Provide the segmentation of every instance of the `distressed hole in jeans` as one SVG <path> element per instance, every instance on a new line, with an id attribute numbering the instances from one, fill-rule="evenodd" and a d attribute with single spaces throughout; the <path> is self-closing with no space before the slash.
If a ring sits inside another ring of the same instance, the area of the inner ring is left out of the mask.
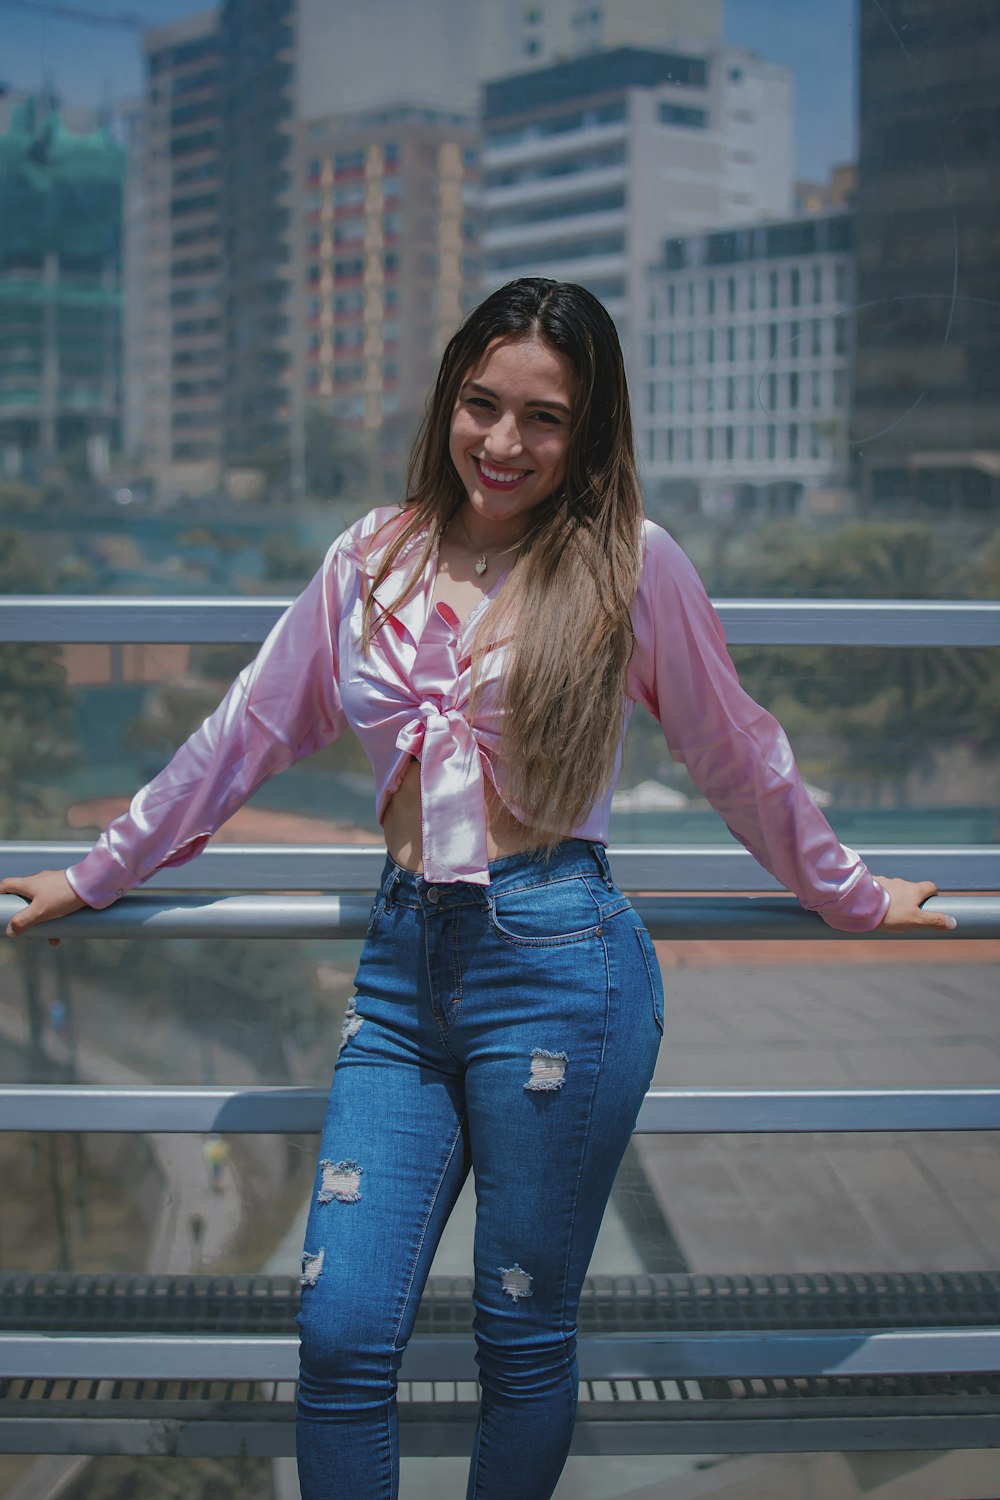
<path id="1" fill-rule="evenodd" d="M 531 1287 L 533 1277 L 516 1263 L 510 1268 L 499 1268 L 502 1280 L 502 1289 L 511 1299 L 515 1301 L 531 1297 L 533 1293 Z"/>
<path id="2" fill-rule="evenodd" d="M 550 1052 L 536 1047 L 531 1053 L 531 1075 L 529 1081 L 523 1085 L 526 1091 L 554 1091 L 562 1088 L 565 1081 L 565 1073 L 568 1057 L 565 1052 Z"/>
<path id="3" fill-rule="evenodd" d="M 356 1161 L 345 1160 L 335 1163 L 328 1160 L 324 1160 L 319 1163 L 322 1171 L 322 1181 L 317 1197 L 318 1203 L 328 1203 L 335 1200 L 344 1203 L 357 1203 L 361 1197 L 359 1189 L 361 1175 L 363 1170 Z"/>
<path id="4" fill-rule="evenodd" d="M 356 1010 L 357 996 L 352 996 L 349 1001 L 342 1025 L 340 1045 L 338 1055 L 350 1039 L 357 1034 L 364 1022 L 364 1018 L 358 1015 Z"/>
<path id="5" fill-rule="evenodd" d="M 322 1272 L 325 1255 L 325 1248 L 321 1248 L 317 1253 L 313 1254 L 307 1251 L 303 1251 L 301 1263 L 302 1267 L 300 1281 L 301 1286 L 306 1287 L 315 1286 Z"/>

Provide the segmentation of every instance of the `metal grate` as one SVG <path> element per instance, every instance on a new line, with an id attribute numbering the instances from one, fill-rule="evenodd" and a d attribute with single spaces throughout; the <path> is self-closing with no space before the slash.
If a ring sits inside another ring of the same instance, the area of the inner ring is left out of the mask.
<path id="1" fill-rule="evenodd" d="M 581 1333 L 808 1330 L 969 1327 L 1000 1325 L 1000 1272 L 982 1273 L 863 1273 L 710 1276 L 673 1273 L 587 1277 L 578 1320 Z M 299 1299 L 298 1278 L 260 1275 L 13 1274 L 0 1281 L 0 1329 L 26 1332 L 287 1335 L 292 1332 Z M 425 1334 L 466 1333 L 473 1323 L 471 1277 L 431 1277 L 418 1312 L 416 1332 Z"/>

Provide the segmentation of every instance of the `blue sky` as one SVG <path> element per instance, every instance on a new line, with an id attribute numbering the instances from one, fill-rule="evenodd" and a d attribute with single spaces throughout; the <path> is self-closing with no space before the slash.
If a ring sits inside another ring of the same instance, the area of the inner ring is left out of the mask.
<path id="1" fill-rule="evenodd" d="M 797 79 L 797 172 L 804 177 L 824 177 L 830 165 L 852 157 L 855 150 L 855 0 L 725 0 L 727 40 L 791 68 Z M 141 83 L 139 32 L 118 26 L 99 26 L 61 17 L 32 14 L 0 0 L 0 81 L 19 87 L 32 87 L 49 77 L 68 104 L 93 105 L 138 93 Z M 77 0 L 80 5 L 103 14 L 128 13 L 153 27 L 204 7 L 191 0 Z"/>

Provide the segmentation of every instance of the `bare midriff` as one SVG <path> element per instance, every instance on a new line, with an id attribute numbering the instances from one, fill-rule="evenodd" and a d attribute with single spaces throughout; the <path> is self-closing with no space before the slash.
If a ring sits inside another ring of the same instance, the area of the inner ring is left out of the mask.
<path id="1" fill-rule="evenodd" d="M 419 763 L 412 758 L 400 784 L 389 801 L 383 820 L 383 829 L 390 857 L 402 868 L 418 873 L 422 872 L 421 806 Z M 545 841 L 545 836 L 527 827 L 512 815 L 486 777 L 485 791 L 487 838 L 487 852 L 490 860 L 540 847 Z"/>

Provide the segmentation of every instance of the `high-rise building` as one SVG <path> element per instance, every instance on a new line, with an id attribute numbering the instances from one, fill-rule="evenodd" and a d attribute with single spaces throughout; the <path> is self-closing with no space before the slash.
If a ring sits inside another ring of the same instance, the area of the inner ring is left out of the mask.
<path id="1" fill-rule="evenodd" d="M 483 132 L 483 235 L 484 291 L 518 275 L 541 275 L 583 283 L 605 302 L 617 322 L 631 371 L 640 370 L 637 334 L 647 271 L 668 236 L 790 214 L 792 202 L 792 80 L 788 71 L 733 48 L 700 53 L 672 53 L 622 48 L 495 80 L 485 88 Z"/>
<path id="2" fill-rule="evenodd" d="M 218 13 L 221 69 L 219 146 L 223 171 L 221 190 L 226 347 L 224 394 L 226 464 L 233 469 L 288 450 L 292 439 L 293 231 L 296 0 L 224 0 Z"/>
<path id="3" fill-rule="evenodd" d="M 146 89 L 141 110 L 126 113 L 130 160 L 126 205 L 125 255 L 127 288 L 125 361 L 129 374 L 127 454 L 137 469 L 150 475 L 160 493 L 169 497 L 212 490 L 220 484 L 223 465 L 223 385 L 226 377 L 223 272 L 220 127 L 222 58 L 217 11 L 207 11 L 145 33 Z"/>
<path id="4" fill-rule="evenodd" d="M 995 512 L 1000 502 L 1000 441 L 997 416 L 1000 399 L 1000 199 L 996 166 L 1000 144 L 997 80 L 1000 75 L 1000 6 L 980 0 L 928 4 L 926 0 L 884 0 L 860 8 L 860 147 L 857 210 L 858 295 L 853 448 L 860 454 L 859 477 L 865 507 L 873 513 Z"/>
<path id="5" fill-rule="evenodd" d="M 125 158 L 120 142 L 99 122 L 87 134 L 68 130 L 54 96 L 26 95 L 15 103 L 0 141 L 0 472 L 37 478 L 57 465 L 103 479 L 120 436 L 120 242 Z"/>
<path id="6" fill-rule="evenodd" d="M 226 0 L 222 6 L 146 32 L 146 91 L 141 118 L 132 122 L 129 134 L 140 168 L 130 180 L 127 246 L 131 284 L 144 286 L 141 307 L 128 309 L 128 361 L 144 369 L 141 398 L 130 422 L 133 456 L 167 497 L 216 490 L 230 471 L 266 462 L 287 489 L 292 426 L 292 192 L 294 172 L 293 0 L 275 6 L 268 0 Z"/>
<path id="7" fill-rule="evenodd" d="M 302 272 L 294 300 L 300 311 L 296 381 L 313 413 L 369 436 L 369 487 L 393 496 L 401 493 L 407 438 L 421 412 L 442 348 L 478 292 L 476 196 L 478 176 L 478 128 L 466 117 L 400 106 L 384 111 L 304 122 L 300 127 L 301 192 L 296 195 Z"/>
<path id="8" fill-rule="evenodd" d="M 299 0 L 298 40 L 299 114 L 302 118 L 391 107 L 403 99 L 416 106 L 469 114 L 477 112 L 482 82 L 514 72 L 563 61 L 581 54 L 627 46 L 664 49 L 700 49 L 721 43 L 723 24 L 722 0 L 517 0 L 368 0 L 361 6 L 343 0 Z"/>
<path id="9" fill-rule="evenodd" d="M 843 510 L 849 502 L 847 448 L 851 314 L 854 302 L 853 223 L 850 213 L 815 216 L 669 239 L 649 278 L 648 319 L 642 332 L 643 371 L 635 387 L 635 421 L 648 503 L 654 512 L 695 511 L 721 516 Z"/>

